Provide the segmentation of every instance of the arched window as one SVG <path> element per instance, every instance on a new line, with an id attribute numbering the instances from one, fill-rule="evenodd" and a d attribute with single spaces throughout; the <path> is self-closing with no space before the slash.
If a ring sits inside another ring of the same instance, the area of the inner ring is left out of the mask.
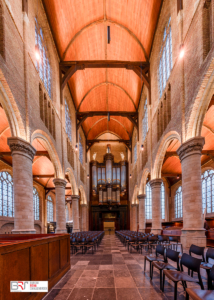
<path id="1" fill-rule="evenodd" d="M 79 133 L 79 159 L 81 163 L 82 165 L 83 163 L 83 147 L 81 135 Z"/>
<path id="2" fill-rule="evenodd" d="M 53 202 L 51 197 L 50 194 L 47 198 L 47 222 L 53 222 Z"/>
<path id="3" fill-rule="evenodd" d="M 39 73 L 40 77 L 43 82 L 46 89 L 47 90 L 50 97 L 51 99 L 51 70 L 49 61 L 48 56 L 47 48 L 45 44 L 42 28 L 38 25 L 38 22 L 36 18 L 35 19 L 35 44 L 38 48 L 39 50 L 40 58 L 38 62 L 36 60 L 36 67 Z"/>
<path id="4" fill-rule="evenodd" d="M 172 57 L 172 43 L 171 24 L 171 18 L 170 18 L 167 25 L 164 30 L 163 40 L 161 49 L 160 53 L 159 72 L 159 84 L 160 98 L 166 86 L 166 83 L 170 75 L 173 64 Z"/>
<path id="5" fill-rule="evenodd" d="M 151 187 L 149 183 L 147 183 L 146 186 L 146 194 L 145 205 L 145 209 L 146 219 L 152 219 L 152 198 Z"/>
<path id="6" fill-rule="evenodd" d="M 177 190 L 175 196 L 175 218 L 181 218 L 183 217 L 182 204 L 182 187 L 180 186 Z"/>
<path id="7" fill-rule="evenodd" d="M 165 219 L 165 190 L 164 183 L 162 183 L 161 186 L 161 205 L 162 219 Z"/>
<path id="8" fill-rule="evenodd" d="M 33 202 L 34 218 L 35 220 L 39 220 L 40 219 L 39 216 L 40 218 L 39 213 L 39 195 L 37 190 L 34 186 L 33 188 Z"/>
<path id="9" fill-rule="evenodd" d="M 67 204 L 66 206 L 66 222 L 70 221 L 69 220 L 69 212 Z"/>
<path id="10" fill-rule="evenodd" d="M 202 179 L 202 204 L 203 214 L 206 207 L 206 212 L 209 213 L 214 212 L 214 170 L 208 170 L 204 172 L 201 177 Z"/>
<path id="11" fill-rule="evenodd" d="M 0 216 L 13 217 L 14 217 L 14 206 L 13 187 L 13 181 L 11 175 L 7 172 L 0 172 Z"/>
<path id="12" fill-rule="evenodd" d="M 148 130 L 148 118 L 147 103 L 147 98 L 144 105 L 144 113 L 142 121 L 142 129 L 143 141 L 145 140 Z"/>
<path id="13" fill-rule="evenodd" d="M 136 163 L 137 159 L 137 134 L 135 134 L 134 143 L 134 163 Z"/>
<path id="14" fill-rule="evenodd" d="M 71 117 L 69 108 L 66 99 L 65 101 L 65 118 L 66 132 L 70 140 L 71 142 L 72 140 L 72 128 Z"/>

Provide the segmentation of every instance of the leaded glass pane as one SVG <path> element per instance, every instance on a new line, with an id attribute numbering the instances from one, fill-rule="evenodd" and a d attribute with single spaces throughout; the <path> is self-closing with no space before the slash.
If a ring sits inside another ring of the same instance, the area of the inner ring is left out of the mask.
<path id="1" fill-rule="evenodd" d="M 162 219 L 165 219 L 165 188 L 163 182 L 161 185 L 161 205 L 162 215 Z"/>
<path id="2" fill-rule="evenodd" d="M 47 201 L 47 222 L 53 222 L 53 202 L 51 196 L 48 196 Z"/>
<path id="3" fill-rule="evenodd" d="M 35 220 L 39 220 L 39 196 L 37 189 L 34 187 L 33 188 L 33 204 L 34 214 L 34 218 Z"/>
<path id="4" fill-rule="evenodd" d="M 204 214 L 204 212 L 206 208 L 206 212 L 209 213 L 214 212 L 214 175 L 214 171 L 212 170 L 208 170 L 203 173 L 201 177 L 202 181 L 202 209 Z"/>
<path id="5" fill-rule="evenodd" d="M 66 99 L 65 101 L 65 121 L 66 133 L 68 136 L 70 141 L 72 141 L 72 126 L 70 112 Z"/>
<path id="6" fill-rule="evenodd" d="M 179 187 L 176 192 L 175 197 L 175 218 L 181 218 L 183 217 L 182 208 L 182 187 Z"/>
<path id="7" fill-rule="evenodd" d="M 146 186 L 146 194 L 145 205 L 145 209 L 146 219 L 152 219 L 152 200 L 151 187 L 149 183 L 147 183 Z"/>
<path id="8" fill-rule="evenodd" d="M 145 140 L 148 130 L 148 119 L 147 104 L 147 98 L 144 105 L 144 116 L 142 122 L 142 127 L 143 137 L 143 141 Z"/>
<path id="9" fill-rule="evenodd" d="M 13 217 L 14 217 L 14 207 L 13 188 L 13 183 L 11 175 L 7 172 L 0 172 L 0 216 Z"/>
<path id="10" fill-rule="evenodd" d="M 79 159 L 81 163 L 82 165 L 83 163 L 83 147 L 81 135 L 79 133 Z"/>

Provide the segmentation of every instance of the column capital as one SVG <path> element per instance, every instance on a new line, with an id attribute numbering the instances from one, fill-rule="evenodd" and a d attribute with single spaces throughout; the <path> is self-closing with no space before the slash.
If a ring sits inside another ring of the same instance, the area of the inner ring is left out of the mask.
<path id="1" fill-rule="evenodd" d="M 10 137 L 7 139 L 7 143 L 10 148 L 10 149 L 12 153 L 12 157 L 14 154 L 18 154 L 23 155 L 27 157 L 32 161 L 33 161 L 36 150 L 30 143 L 23 139 L 18 137 Z"/>
<path id="2" fill-rule="evenodd" d="M 81 207 L 87 207 L 87 204 L 81 204 Z"/>
<path id="3" fill-rule="evenodd" d="M 65 188 L 65 187 L 67 183 L 67 181 L 63 179 L 59 178 L 55 178 L 53 181 L 53 182 L 56 188 L 57 187 L 61 187 Z"/>
<path id="4" fill-rule="evenodd" d="M 137 204 L 131 204 L 131 207 L 137 207 L 139 205 Z"/>
<path id="5" fill-rule="evenodd" d="M 80 198 L 80 196 L 78 195 L 71 195 L 72 202 L 74 200 L 79 200 Z"/>
<path id="6" fill-rule="evenodd" d="M 181 161 L 187 157 L 191 155 L 192 155 L 196 154 L 201 155 L 202 150 L 205 143 L 205 138 L 203 137 L 194 137 L 183 143 L 177 150 L 177 154 L 178 154 Z"/>
<path id="7" fill-rule="evenodd" d="M 151 189 L 156 188 L 160 188 L 162 183 L 163 183 L 163 180 L 160 178 L 155 178 L 157 179 L 150 180 L 149 183 L 151 187 Z"/>
<path id="8" fill-rule="evenodd" d="M 139 201 L 144 200 L 145 200 L 146 196 L 146 194 L 141 194 L 137 195 L 137 197 Z"/>

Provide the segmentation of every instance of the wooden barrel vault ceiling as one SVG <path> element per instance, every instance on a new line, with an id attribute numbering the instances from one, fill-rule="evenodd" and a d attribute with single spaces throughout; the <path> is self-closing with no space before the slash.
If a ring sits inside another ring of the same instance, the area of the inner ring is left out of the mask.
<path id="1" fill-rule="evenodd" d="M 64 0 L 43 0 L 44 5 L 61 61 L 62 69 L 66 75 L 66 63 L 73 62 L 83 62 L 79 69 L 77 68 L 72 74 L 67 82 L 69 86 L 77 112 L 81 113 L 88 112 L 103 112 L 102 115 L 96 113 L 92 116 L 87 117 L 81 120 L 81 125 L 88 140 L 92 140 L 97 138 L 104 132 L 108 131 L 115 134 L 119 139 L 126 140 L 130 140 L 135 124 L 131 118 L 123 115 L 123 112 L 136 113 L 138 108 L 142 87 L 145 82 L 139 74 L 148 64 L 151 49 L 162 0 Z M 117 65 L 103 65 L 87 67 L 87 63 L 91 61 L 118 62 L 137 62 L 142 64 L 142 68 L 134 71 L 132 65 L 117 68 Z M 120 112 L 120 115 L 111 116 L 108 123 L 107 116 L 104 112 Z M 110 26 L 111 40 L 109 45 L 107 41 L 107 26 Z M 149 68 L 144 71 L 148 72 Z"/>

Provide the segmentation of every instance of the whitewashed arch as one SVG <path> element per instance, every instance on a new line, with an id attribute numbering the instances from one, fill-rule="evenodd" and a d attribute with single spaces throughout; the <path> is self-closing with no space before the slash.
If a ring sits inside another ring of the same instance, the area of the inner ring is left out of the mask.
<path id="1" fill-rule="evenodd" d="M 157 152 L 153 168 L 152 170 L 151 179 L 161 178 L 161 171 L 165 155 L 165 154 L 170 143 L 172 141 L 176 139 L 177 140 L 181 143 L 181 138 L 179 134 L 175 131 L 170 131 L 164 136 L 161 142 Z"/>
<path id="2" fill-rule="evenodd" d="M 56 178 L 60 178 L 64 179 L 64 177 L 62 171 L 62 167 L 56 150 L 49 136 L 44 131 L 40 130 L 36 130 L 32 135 L 31 140 L 32 143 L 34 141 L 32 140 L 38 139 L 41 141 L 48 153 L 52 162 L 54 167 L 55 173 Z"/>
<path id="3" fill-rule="evenodd" d="M 87 204 L 87 200 L 85 191 L 82 185 L 80 185 L 79 188 L 81 195 L 81 203 L 79 204 Z"/>
<path id="4" fill-rule="evenodd" d="M 139 194 L 145 194 L 146 183 L 149 173 L 150 175 L 150 170 L 147 168 L 143 170 L 143 173 L 141 179 L 139 191 Z"/>
<path id="5" fill-rule="evenodd" d="M 71 185 L 72 193 L 74 195 L 79 195 L 78 188 L 77 186 L 75 177 L 72 169 L 71 168 L 67 168 L 66 171 L 67 176 L 68 174 L 69 181 Z"/>

